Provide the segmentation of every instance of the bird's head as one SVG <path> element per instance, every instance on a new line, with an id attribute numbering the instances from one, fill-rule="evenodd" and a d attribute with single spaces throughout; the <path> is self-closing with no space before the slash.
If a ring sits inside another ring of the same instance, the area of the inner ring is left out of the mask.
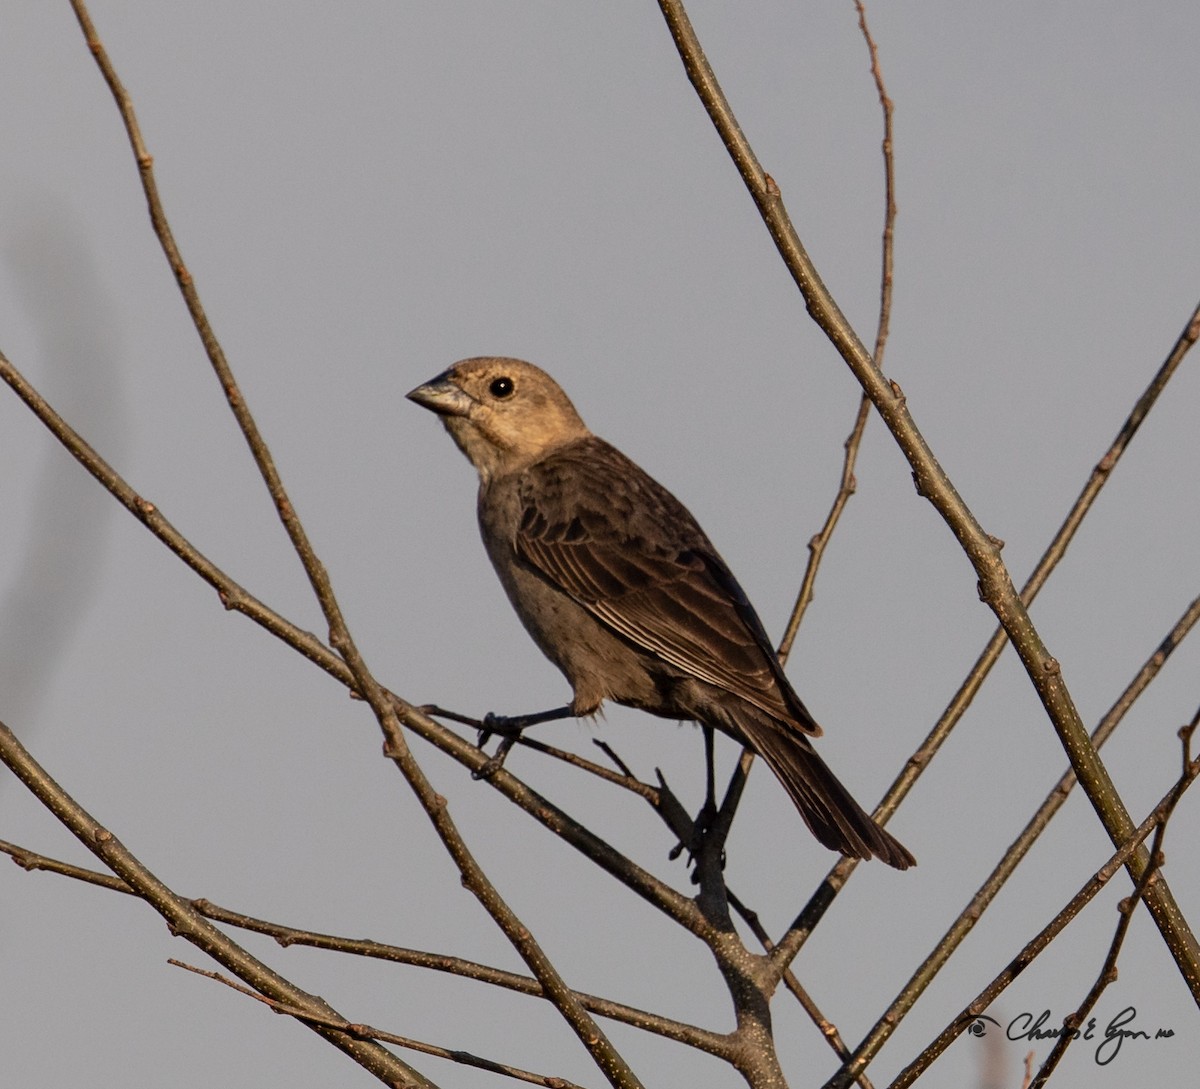
<path id="1" fill-rule="evenodd" d="M 439 415 L 459 447 L 476 468 L 484 484 L 496 475 L 517 471 L 534 462 L 552 450 L 590 434 L 569 399 L 553 379 L 537 367 L 517 359 L 484 357 L 463 360 L 407 394 L 407 398 Z"/>

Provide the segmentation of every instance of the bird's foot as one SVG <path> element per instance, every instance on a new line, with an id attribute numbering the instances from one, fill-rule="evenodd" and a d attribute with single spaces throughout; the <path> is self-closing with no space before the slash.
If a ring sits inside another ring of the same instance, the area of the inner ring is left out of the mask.
<path id="1" fill-rule="evenodd" d="M 693 841 L 698 845 L 704 841 L 714 828 L 718 814 L 718 810 L 714 800 L 710 797 L 705 802 L 694 821 L 692 832 Z"/>
<path id="2" fill-rule="evenodd" d="M 473 728 L 478 732 L 476 747 L 482 750 L 493 735 L 500 735 L 501 741 L 496 752 L 490 759 L 472 772 L 473 779 L 485 779 L 490 777 L 502 766 L 509 751 L 519 739 L 523 730 L 537 720 L 536 715 L 506 717 L 488 713 L 481 719 L 461 714 L 441 707 L 435 704 L 427 704 L 416 708 L 422 713 L 450 720 Z"/>
<path id="3" fill-rule="evenodd" d="M 704 856 L 715 851 L 717 868 L 723 871 L 726 859 L 724 841 L 727 831 L 718 820 L 719 812 L 716 805 L 707 800 L 693 822 L 689 833 L 669 852 L 669 859 L 676 860 L 686 849 L 689 864 L 694 868 L 693 880 L 698 881 L 698 869 Z"/>
<path id="4" fill-rule="evenodd" d="M 543 711 L 514 716 L 503 716 L 488 712 L 481 720 L 450 711 L 433 704 L 429 704 L 418 708 L 421 712 L 450 720 L 475 728 L 478 732 L 477 747 L 482 749 L 493 736 L 499 736 L 501 740 L 495 754 L 487 761 L 472 772 L 473 779 L 488 779 L 502 767 L 507 754 L 518 741 L 526 728 L 544 722 L 573 717 L 574 713 L 570 705 Z"/>
<path id="5" fill-rule="evenodd" d="M 495 735 L 500 737 L 500 741 L 494 754 L 483 764 L 472 772 L 472 778 L 478 780 L 491 778 L 502 766 L 509 752 L 519 740 L 523 732 L 528 726 L 534 724 L 530 720 L 536 716 L 499 716 L 489 711 L 481 721 L 478 728 L 477 748 L 482 750 L 489 740 Z"/>
<path id="6" fill-rule="evenodd" d="M 477 724 L 479 735 L 477 743 L 481 748 L 494 736 L 515 741 L 519 739 L 524 730 L 538 721 L 538 716 L 534 714 L 515 716 L 502 716 L 488 711 Z"/>

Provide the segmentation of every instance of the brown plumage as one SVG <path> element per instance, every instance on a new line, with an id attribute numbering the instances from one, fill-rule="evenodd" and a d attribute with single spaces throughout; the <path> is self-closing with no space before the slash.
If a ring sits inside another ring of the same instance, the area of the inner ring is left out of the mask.
<path id="1" fill-rule="evenodd" d="M 726 733 L 761 756 L 779 779 L 816 838 L 830 848 L 858 858 L 876 857 L 902 870 L 915 863 L 911 854 L 867 815 L 814 751 L 809 738 L 822 732 L 790 685 L 758 617 L 739 584 L 689 512 L 674 496 L 612 446 L 592 434 L 555 381 L 533 365 L 510 358 L 465 359 L 407 396 L 437 414 L 479 474 L 478 514 L 484 545 L 514 607 L 531 636 L 573 685 L 572 713 L 589 716 L 607 699 L 671 719 L 696 720 Z"/>

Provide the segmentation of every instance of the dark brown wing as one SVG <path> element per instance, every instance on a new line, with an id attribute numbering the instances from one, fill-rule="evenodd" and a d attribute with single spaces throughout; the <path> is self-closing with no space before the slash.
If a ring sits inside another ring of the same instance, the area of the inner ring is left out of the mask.
<path id="1" fill-rule="evenodd" d="M 808 734 L 821 732 L 787 681 L 762 624 L 739 584 L 685 507 L 629 459 L 600 439 L 587 437 L 548 456 L 525 472 L 519 489 L 522 511 L 514 543 L 519 556 L 615 632 L 684 672 L 734 694 Z"/>

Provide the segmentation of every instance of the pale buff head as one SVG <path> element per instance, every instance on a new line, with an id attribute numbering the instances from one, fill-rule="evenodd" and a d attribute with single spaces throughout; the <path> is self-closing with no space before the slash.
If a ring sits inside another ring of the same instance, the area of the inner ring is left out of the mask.
<path id="1" fill-rule="evenodd" d="M 437 377 L 407 393 L 407 398 L 439 415 L 458 446 L 476 468 L 482 482 L 487 483 L 494 476 L 522 469 L 556 448 L 590 434 L 568 397 L 551 377 L 532 364 L 512 358 L 480 357 L 459 361 Z"/>

